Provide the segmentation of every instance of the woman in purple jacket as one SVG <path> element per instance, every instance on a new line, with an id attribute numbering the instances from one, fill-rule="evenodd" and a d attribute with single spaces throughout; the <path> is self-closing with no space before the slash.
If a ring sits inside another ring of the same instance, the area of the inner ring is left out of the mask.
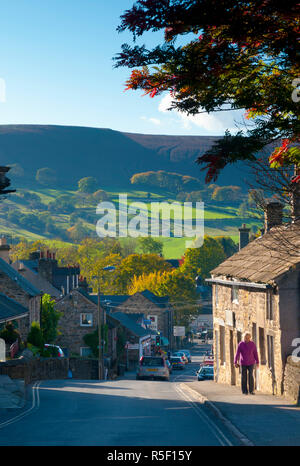
<path id="1" fill-rule="evenodd" d="M 241 379 L 242 391 L 244 394 L 248 394 L 248 385 L 249 387 L 249 393 L 254 395 L 254 383 L 253 372 L 254 364 L 259 365 L 259 360 L 257 350 L 255 343 L 251 339 L 251 334 L 245 331 L 243 341 L 240 342 L 238 346 L 234 361 L 235 365 L 238 369 L 240 363 L 241 366 Z"/>

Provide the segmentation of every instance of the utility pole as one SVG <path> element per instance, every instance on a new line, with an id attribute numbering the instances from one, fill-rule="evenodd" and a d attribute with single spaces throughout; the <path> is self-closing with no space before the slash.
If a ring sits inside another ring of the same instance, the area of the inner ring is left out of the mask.
<path id="1" fill-rule="evenodd" d="M 103 316 L 101 315 L 100 296 L 100 277 L 98 276 L 93 276 L 92 278 L 97 280 L 97 284 L 98 298 L 97 302 L 98 320 L 98 374 L 98 378 L 99 380 L 103 380 L 104 376 L 104 364 L 103 357 L 102 336 L 102 325 L 104 325 L 104 309 L 103 312 Z M 103 271 L 113 271 L 115 270 L 115 266 L 107 266 L 102 268 Z M 103 318 L 103 323 L 102 321 Z"/>

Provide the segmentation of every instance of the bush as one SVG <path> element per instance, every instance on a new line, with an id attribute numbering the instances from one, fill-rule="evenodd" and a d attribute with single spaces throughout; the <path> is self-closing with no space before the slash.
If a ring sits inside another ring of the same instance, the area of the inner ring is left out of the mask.
<path id="1" fill-rule="evenodd" d="M 44 346 L 44 341 L 40 325 L 38 322 L 32 322 L 30 331 L 27 338 L 27 342 L 36 347 L 42 350 L 43 350 Z"/>
<path id="2" fill-rule="evenodd" d="M 10 345 L 12 344 L 18 339 L 20 343 L 21 337 L 20 339 L 20 334 L 15 328 L 12 322 L 7 322 L 3 330 L 0 331 L 0 338 L 2 338 L 6 343 Z"/>

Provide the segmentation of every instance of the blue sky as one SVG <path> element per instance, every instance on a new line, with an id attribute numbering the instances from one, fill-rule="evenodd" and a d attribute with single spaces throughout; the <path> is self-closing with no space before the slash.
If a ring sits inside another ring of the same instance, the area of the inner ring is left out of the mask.
<path id="1" fill-rule="evenodd" d="M 0 26 L 0 88 L 0 124 L 46 124 L 88 126 L 113 129 L 121 131 L 152 134 L 195 135 L 216 135 L 223 134 L 226 128 L 232 129 L 240 113 L 236 112 L 217 113 L 209 115 L 199 115 L 191 118 L 174 111 L 166 111 L 170 98 L 168 94 L 154 98 L 143 97 L 141 92 L 124 91 L 124 84 L 131 71 L 124 68 L 113 69 L 112 57 L 119 52 L 122 43 L 132 41 L 131 35 L 127 33 L 117 34 L 116 29 L 120 21 L 120 15 L 133 4 L 133 0 L 114 0 L 110 2 L 103 0 L 0 0 L 1 7 Z M 161 33 L 151 34 L 138 41 L 152 47 L 161 36 Z"/>

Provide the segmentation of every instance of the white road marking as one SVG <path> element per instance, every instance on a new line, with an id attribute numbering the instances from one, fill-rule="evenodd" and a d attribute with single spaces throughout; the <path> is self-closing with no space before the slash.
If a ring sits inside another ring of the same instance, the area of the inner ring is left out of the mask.
<path id="1" fill-rule="evenodd" d="M 27 410 L 17 416 L 14 417 L 0 424 L 0 428 L 2 428 L 14 423 L 29 415 L 30 413 L 39 408 L 40 405 L 39 388 L 41 382 L 35 382 L 35 383 L 32 388 L 32 406 Z"/>

